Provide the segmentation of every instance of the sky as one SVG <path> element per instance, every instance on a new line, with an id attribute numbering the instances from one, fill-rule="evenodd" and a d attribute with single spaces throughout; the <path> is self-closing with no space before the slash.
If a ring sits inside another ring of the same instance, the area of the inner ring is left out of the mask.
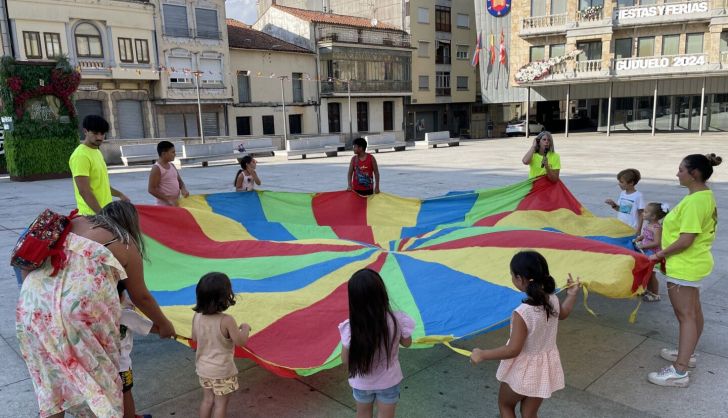
<path id="1" fill-rule="evenodd" d="M 226 17 L 235 19 L 243 22 L 247 24 L 253 24 L 257 19 L 257 11 L 256 0 L 226 0 L 225 3 L 226 13 Z"/>

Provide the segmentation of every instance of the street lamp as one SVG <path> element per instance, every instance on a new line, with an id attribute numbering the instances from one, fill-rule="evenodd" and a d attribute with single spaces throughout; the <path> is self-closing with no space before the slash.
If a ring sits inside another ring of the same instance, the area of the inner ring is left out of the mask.
<path id="1" fill-rule="evenodd" d="M 200 78 L 203 73 L 202 71 L 195 71 L 191 73 L 195 76 L 195 81 L 197 97 L 198 114 L 199 130 L 201 139 L 201 143 L 204 144 L 205 140 L 203 128 L 202 115 L 201 109 L 200 86 Z"/>
<path id="2" fill-rule="evenodd" d="M 288 130 L 286 114 L 285 105 L 285 99 L 284 80 L 288 79 L 288 77 L 284 75 L 283 75 L 279 77 L 281 83 L 282 105 L 283 120 L 284 134 L 284 145 L 287 141 L 287 138 Z"/>

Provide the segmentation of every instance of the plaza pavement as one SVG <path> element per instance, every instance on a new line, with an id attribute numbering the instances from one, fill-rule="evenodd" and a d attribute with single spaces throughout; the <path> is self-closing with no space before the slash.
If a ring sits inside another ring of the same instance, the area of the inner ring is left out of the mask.
<path id="1" fill-rule="evenodd" d="M 688 389 L 661 388 L 647 383 L 645 374 L 667 364 L 658 355 L 659 348 L 675 345 L 678 328 L 669 301 L 642 305 L 635 325 L 627 320 L 636 300 L 610 300 L 592 294 L 588 303 L 600 316 L 592 318 L 579 303 L 571 317 L 561 323 L 558 341 L 568 386 L 543 403 L 541 417 L 715 417 L 728 415 L 728 262 L 728 243 L 725 226 L 728 203 L 728 161 L 716 169 L 712 183 L 721 211 L 718 236 L 713 250 L 717 265 L 701 292 L 706 326 L 698 348 L 698 368 L 691 374 L 692 384 Z M 727 135 L 630 135 L 574 134 L 568 140 L 557 134 L 554 140 L 562 161 L 561 179 L 587 208 L 601 216 L 615 216 L 603 199 L 619 195 L 615 174 L 623 168 L 636 167 L 644 176 L 638 187 L 649 201 L 666 201 L 673 207 L 687 192 L 679 186 L 675 174 L 681 158 L 690 153 L 717 152 L 728 158 Z M 461 142 L 461 147 L 377 153 L 384 192 L 416 197 L 431 197 L 449 191 L 504 186 L 525 178 L 528 169 L 519 162 L 531 142 L 521 138 Z M 400 356 L 405 376 L 397 415 L 401 417 L 497 417 L 496 361 L 473 367 L 466 358 L 443 347 L 419 350 L 403 350 Z M 297 380 L 277 377 L 248 361 L 239 361 L 241 388 L 231 399 L 230 416 L 261 417 L 354 417 L 354 404 L 342 367 Z M 158 417 L 196 417 L 201 394 L 195 374 L 193 352 L 180 344 L 148 336 L 136 340 L 133 357 L 135 376 L 134 394 L 139 411 Z M 18 292 L 11 270 L 5 260 L 0 265 L 0 359 L 0 417 L 37 417 L 37 408 L 31 381 L 18 349 L 14 321 L 14 307 Z M 24 183 L 10 182 L 7 177 L 0 177 L 0 254 L 6 257 L 21 230 L 46 206 L 67 213 L 74 205 L 71 179 Z M 350 152 L 337 157 L 286 161 L 284 157 L 260 158 L 258 169 L 267 190 L 322 191 L 343 189 Z M 192 194 L 231 191 L 235 165 L 183 168 L 182 174 Z M 153 203 L 153 198 L 146 193 L 149 166 L 129 168 L 111 167 L 111 183 L 138 203 Z M 494 347 L 507 341 L 507 328 L 457 344 L 463 348 Z M 508 262 L 504 260 L 484 260 L 483 269 L 491 262 Z"/>

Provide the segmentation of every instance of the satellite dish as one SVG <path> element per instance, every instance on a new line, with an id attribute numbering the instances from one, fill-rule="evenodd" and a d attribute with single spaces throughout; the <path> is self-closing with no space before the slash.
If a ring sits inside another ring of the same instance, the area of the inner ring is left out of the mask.
<path id="1" fill-rule="evenodd" d="M 377 26 L 378 22 L 379 21 L 375 18 L 372 18 L 371 21 L 371 25 L 373 26 Z"/>

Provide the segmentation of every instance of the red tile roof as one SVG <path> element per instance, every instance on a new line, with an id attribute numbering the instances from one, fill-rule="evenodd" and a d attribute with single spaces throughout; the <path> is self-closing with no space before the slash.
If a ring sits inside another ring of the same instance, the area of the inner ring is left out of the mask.
<path id="1" fill-rule="evenodd" d="M 284 41 L 260 31 L 253 29 L 249 26 L 241 22 L 234 19 L 226 19 L 227 26 L 229 47 L 234 48 L 279 51 L 302 53 L 313 53 L 312 51 Z"/>
<path id="2" fill-rule="evenodd" d="M 397 27 L 390 24 L 379 22 L 375 25 L 372 24 L 372 20 L 367 18 L 329 13 L 314 11 L 283 6 L 274 3 L 272 6 L 273 7 L 307 21 L 318 23 L 322 23 L 355 27 L 364 28 L 402 31 Z"/>

